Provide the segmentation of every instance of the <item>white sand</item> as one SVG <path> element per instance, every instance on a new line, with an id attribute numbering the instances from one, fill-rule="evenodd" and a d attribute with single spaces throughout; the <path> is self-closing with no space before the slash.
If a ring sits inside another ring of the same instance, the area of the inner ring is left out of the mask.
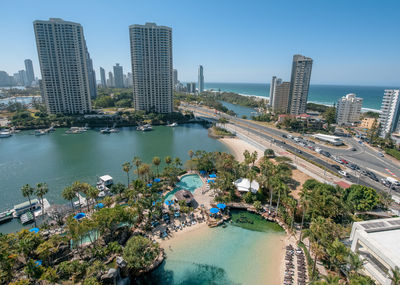
<path id="1" fill-rule="evenodd" d="M 223 139 L 218 139 L 227 146 L 231 151 L 232 155 L 234 155 L 237 160 L 241 162 L 245 160 L 243 154 L 245 150 L 247 150 L 251 153 L 255 151 L 258 153 L 258 159 L 262 157 L 263 155 L 262 151 L 245 141 L 237 138 L 221 138 Z"/>

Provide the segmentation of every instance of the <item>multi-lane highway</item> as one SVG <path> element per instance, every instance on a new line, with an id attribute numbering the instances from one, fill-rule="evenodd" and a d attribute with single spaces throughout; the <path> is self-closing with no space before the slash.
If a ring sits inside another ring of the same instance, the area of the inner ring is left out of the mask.
<path id="1" fill-rule="evenodd" d="M 236 125 L 245 131 L 248 136 L 258 136 L 272 142 L 282 148 L 298 154 L 323 166 L 328 169 L 337 173 L 337 169 L 333 166 L 334 162 L 327 158 L 319 155 L 295 143 L 293 140 L 282 137 L 283 134 L 287 136 L 287 132 L 273 128 L 254 122 L 227 115 L 221 113 L 217 114 L 212 110 L 198 106 L 186 106 L 186 108 L 200 115 L 217 120 L 221 115 L 229 120 L 230 124 Z M 388 170 L 400 177 L 399 167 L 392 161 L 383 157 L 379 157 L 376 151 L 366 146 L 360 144 L 352 138 L 345 138 L 346 143 L 350 146 L 346 149 L 336 148 L 323 145 L 317 145 L 322 149 L 329 152 L 333 155 L 338 156 L 360 166 L 361 169 L 371 170 L 377 174 L 378 178 L 389 176 Z M 371 179 L 369 176 L 362 175 L 360 171 L 355 171 L 348 169 L 347 171 L 348 175 L 347 180 L 353 183 L 357 183 L 387 192 L 390 190 L 380 183 Z M 355 151 L 351 150 L 353 148 L 357 149 Z"/>

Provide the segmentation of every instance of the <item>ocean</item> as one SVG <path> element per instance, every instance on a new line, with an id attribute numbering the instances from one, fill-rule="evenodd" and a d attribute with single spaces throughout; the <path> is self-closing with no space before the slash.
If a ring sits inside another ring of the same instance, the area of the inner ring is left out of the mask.
<path id="1" fill-rule="evenodd" d="M 362 86 L 340 85 L 310 85 L 308 100 L 310 102 L 327 105 L 332 105 L 338 101 L 338 99 L 349 93 L 355 93 L 359 97 L 363 98 L 363 110 L 365 111 L 370 110 L 377 111 L 381 109 L 381 104 L 385 89 L 392 89 L 395 87 L 371 86 Z M 252 95 L 256 96 L 269 97 L 270 84 L 256 83 L 205 83 L 205 89 L 209 89 L 233 92 L 245 95 Z"/>

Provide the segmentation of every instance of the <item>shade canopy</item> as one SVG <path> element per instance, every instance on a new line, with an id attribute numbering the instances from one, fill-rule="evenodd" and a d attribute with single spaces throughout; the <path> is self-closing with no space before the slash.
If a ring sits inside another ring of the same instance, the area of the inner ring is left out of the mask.
<path id="1" fill-rule="evenodd" d="M 216 174 L 210 174 L 209 177 L 212 178 L 217 178 Z"/>
<path id="2" fill-rule="evenodd" d="M 256 181 L 252 181 L 250 184 L 250 180 L 246 178 L 240 178 L 234 182 L 234 184 L 240 192 L 247 192 L 252 191 L 250 192 L 255 193 L 257 192 L 259 188 L 259 183 Z"/>
<path id="3" fill-rule="evenodd" d="M 159 178 L 155 178 L 154 181 L 155 182 L 157 183 L 161 181 L 161 179 Z"/>
<path id="4" fill-rule="evenodd" d="M 211 208 L 210 211 L 210 213 L 215 214 L 219 212 L 219 209 L 217 208 Z"/>
<path id="5" fill-rule="evenodd" d="M 175 204 L 174 203 L 174 201 L 170 200 L 168 200 L 164 203 L 168 206 Z"/>
<path id="6" fill-rule="evenodd" d="M 79 220 L 87 216 L 86 215 L 86 214 L 81 212 L 81 213 L 76 214 L 74 217 L 76 220 Z"/>
<path id="7" fill-rule="evenodd" d="M 37 267 L 42 265 L 42 260 L 37 260 L 34 262 L 36 267 Z"/>
<path id="8" fill-rule="evenodd" d="M 150 187 L 152 186 L 152 183 L 148 183 L 147 186 Z"/>
<path id="9" fill-rule="evenodd" d="M 31 229 L 30 228 L 29 232 L 38 233 L 39 232 L 39 228 L 36 227 Z"/>
<path id="10" fill-rule="evenodd" d="M 207 171 L 203 170 L 198 171 L 201 173 L 199 174 L 206 174 L 206 172 Z"/>
<path id="11" fill-rule="evenodd" d="M 105 206 L 104 205 L 103 203 L 97 203 L 99 204 L 95 205 L 95 208 L 100 209 L 101 209 Z"/>
<path id="12" fill-rule="evenodd" d="M 226 205 L 222 203 L 218 203 L 220 204 L 217 204 L 217 207 L 222 210 L 226 208 Z"/>
<path id="13" fill-rule="evenodd" d="M 209 179 L 208 178 L 207 183 L 214 183 L 215 181 L 211 179 Z"/>

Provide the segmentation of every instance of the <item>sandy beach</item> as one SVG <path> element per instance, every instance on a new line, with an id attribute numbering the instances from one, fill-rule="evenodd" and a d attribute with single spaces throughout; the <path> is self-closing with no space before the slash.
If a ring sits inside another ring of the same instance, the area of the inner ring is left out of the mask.
<path id="1" fill-rule="evenodd" d="M 262 157 L 263 155 L 262 151 L 245 141 L 238 138 L 222 138 L 218 140 L 220 141 L 226 145 L 231 151 L 237 160 L 241 162 L 245 160 L 243 154 L 245 150 L 247 150 L 251 153 L 255 151 L 258 153 L 258 158 Z"/>

